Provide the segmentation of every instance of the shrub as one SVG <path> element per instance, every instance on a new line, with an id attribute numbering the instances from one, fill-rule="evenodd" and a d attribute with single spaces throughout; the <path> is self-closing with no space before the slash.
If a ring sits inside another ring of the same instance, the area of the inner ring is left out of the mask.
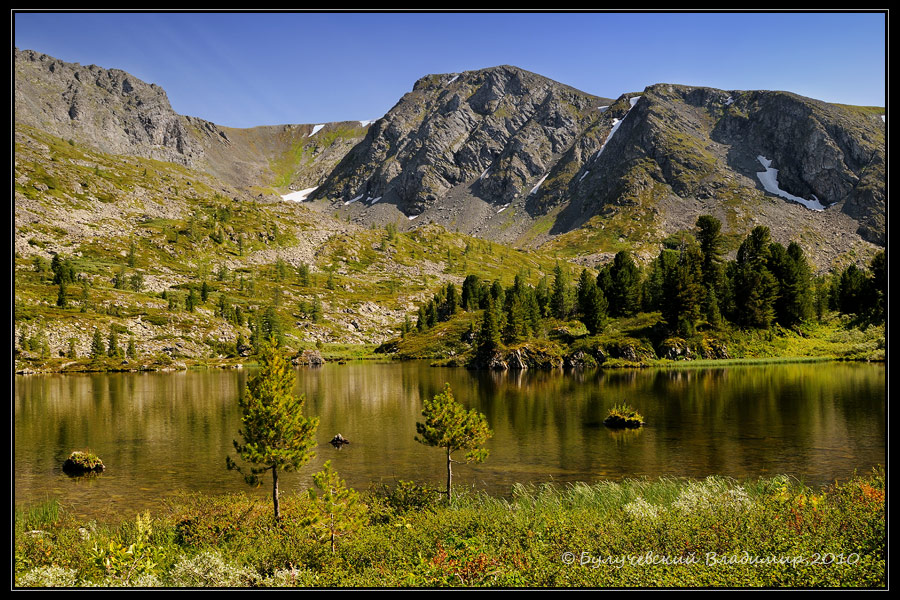
<path id="1" fill-rule="evenodd" d="M 193 557 L 182 556 L 178 559 L 170 572 L 168 583 L 174 587 L 247 587 L 257 585 L 261 582 L 261 577 L 253 568 L 245 567 L 226 562 L 218 553 L 210 552 L 203 552 Z"/>
<path id="2" fill-rule="evenodd" d="M 605 425 L 612 428 L 637 428 L 643 425 L 643 418 L 641 414 L 637 412 L 634 408 L 626 404 L 613 406 L 609 411 L 608 415 L 604 421 Z"/>
<path id="3" fill-rule="evenodd" d="M 16 587 L 74 587 L 77 583 L 76 571 L 73 569 L 66 569 L 61 567 L 55 566 L 47 566 L 37 567 L 27 572 L 16 580 Z"/>
<path id="4" fill-rule="evenodd" d="M 89 450 L 83 451 L 73 451 L 63 465 L 63 470 L 68 473 L 102 472 L 105 468 L 100 458 Z"/>

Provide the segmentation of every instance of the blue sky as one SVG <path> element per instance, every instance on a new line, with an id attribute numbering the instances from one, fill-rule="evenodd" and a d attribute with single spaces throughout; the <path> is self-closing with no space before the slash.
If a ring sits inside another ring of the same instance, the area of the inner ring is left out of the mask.
<path id="1" fill-rule="evenodd" d="M 383 116 L 422 75 L 478 69 L 503 64 L 513 64 L 599 96 L 613 97 L 661 82 L 708 86 L 729 90 L 779 89 L 832 102 L 885 106 L 886 79 L 886 15 L 882 13 L 46 13 L 14 13 L 15 47 L 46 53 L 66 61 L 120 69 L 165 88 L 175 111 L 231 127 L 371 119 Z"/>

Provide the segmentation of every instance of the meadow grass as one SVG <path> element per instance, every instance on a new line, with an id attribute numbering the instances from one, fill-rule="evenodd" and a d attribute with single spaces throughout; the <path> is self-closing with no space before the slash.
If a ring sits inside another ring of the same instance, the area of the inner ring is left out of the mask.
<path id="1" fill-rule="evenodd" d="M 506 497 L 460 488 L 450 504 L 435 489 L 408 482 L 371 488 L 361 495 L 368 510 L 363 525 L 340 535 L 334 554 L 315 532 L 314 500 L 304 492 L 283 495 L 283 521 L 274 522 L 270 503 L 242 495 L 179 494 L 172 497 L 165 510 L 119 523 L 85 523 L 49 504 L 16 511 L 15 584 L 26 586 L 317 587 L 885 587 L 885 471 L 878 470 L 815 490 L 787 476 L 741 481 L 714 476 L 703 479 L 658 478 L 561 485 L 519 484 Z"/>

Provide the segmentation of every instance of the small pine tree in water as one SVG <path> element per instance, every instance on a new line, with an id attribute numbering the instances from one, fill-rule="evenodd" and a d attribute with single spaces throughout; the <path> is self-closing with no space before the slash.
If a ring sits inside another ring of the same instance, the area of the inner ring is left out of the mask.
<path id="1" fill-rule="evenodd" d="M 314 457 L 315 435 L 319 421 L 317 417 L 304 417 L 302 411 L 305 400 L 303 396 L 295 396 L 293 392 L 295 374 L 289 362 L 280 352 L 273 338 L 261 344 L 258 357 L 260 369 L 249 381 L 238 401 L 241 413 L 242 428 L 238 431 L 244 442 L 233 441 L 234 446 L 240 458 L 246 462 L 255 465 L 246 472 L 229 456 L 225 458 L 227 467 L 243 474 L 247 484 L 260 486 L 262 474 L 271 470 L 273 481 L 273 504 L 276 521 L 281 519 L 279 500 L 278 476 L 281 471 L 295 471 Z"/>
<path id="2" fill-rule="evenodd" d="M 416 424 L 418 435 L 414 438 L 420 443 L 445 449 L 447 458 L 447 491 L 448 503 L 452 498 L 452 462 L 484 462 L 489 451 L 481 446 L 494 434 L 487 425 L 486 416 L 472 409 L 468 411 L 454 399 L 449 382 L 443 392 L 425 400 L 423 414 L 425 422 Z M 453 460 L 452 454 L 459 450 L 468 450 L 464 461 Z"/>

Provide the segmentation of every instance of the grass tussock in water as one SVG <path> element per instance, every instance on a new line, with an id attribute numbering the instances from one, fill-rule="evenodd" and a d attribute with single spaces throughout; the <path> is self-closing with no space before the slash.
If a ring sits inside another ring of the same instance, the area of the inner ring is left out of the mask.
<path id="1" fill-rule="evenodd" d="M 742 483 L 727 478 L 635 480 L 568 485 L 516 485 L 507 498 L 472 492 L 457 494 L 450 506 L 436 490 L 409 483 L 371 489 L 362 495 L 366 516 L 359 526 L 341 530 L 333 553 L 322 535 L 321 505 L 309 494 L 285 495 L 282 505 L 284 520 L 276 524 L 269 504 L 243 496 L 180 495 L 170 501 L 168 509 L 159 515 L 144 514 L 118 525 L 80 522 L 51 502 L 15 512 L 15 581 L 17 586 L 141 586 L 206 587 L 585 586 L 882 587 L 886 585 L 885 475 L 882 469 L 817 491 L 784 476 Z"/>

